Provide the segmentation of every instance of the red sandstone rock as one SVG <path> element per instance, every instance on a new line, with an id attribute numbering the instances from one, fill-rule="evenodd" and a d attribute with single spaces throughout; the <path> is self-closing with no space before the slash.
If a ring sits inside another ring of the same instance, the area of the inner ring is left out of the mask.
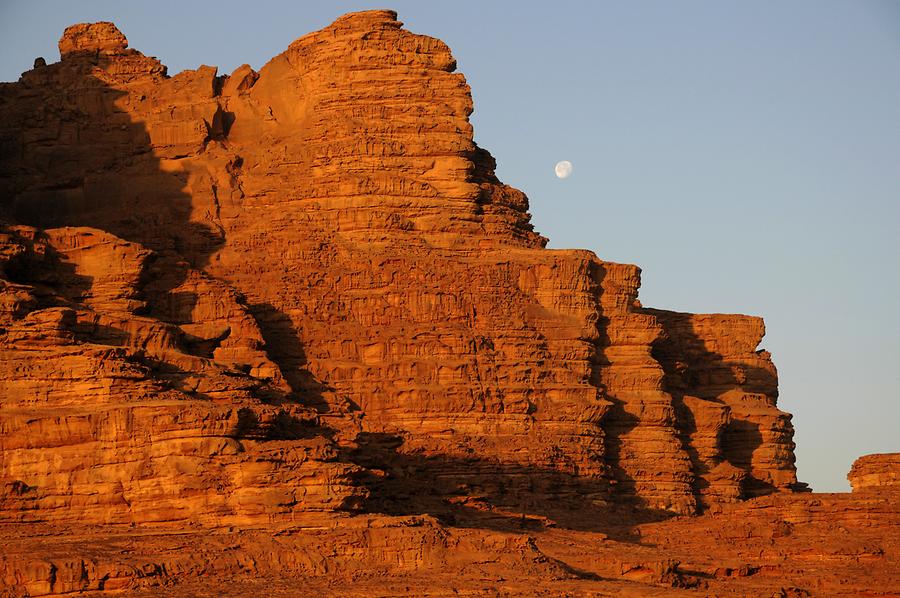
<path id="1" fill-rule="evenodd" d="M 777 409 L 777 375 L 768 352 L 756 349 L 765 333 L 762 319 L 747 316 L 716 314 L 707 315 L 687 314 L 648 309 L 646 313 L 653 314 L 663 326 L 664 338 L 654 346 L 654 353 L 665 370 L 665 388 L 673 395 L 681 434 L 691 456 L 696 488 L 703 503 L 710 505 L 735 499 L 767 494 L 777 489 L 804 490 L 806 485 L 797 482 L 793 451 L 791 416 Z"/>
<path id="2" fill-rule="evenodd" d="M 854 463 L 847 477 L 854 492 L 867 490 L 888 491 L 900 490 L 900 453 L 868 455 L 858 458 Z"/>
<path id="3" fill-rule="evenodd" d="M 777 378 L 769 354 L 757 349 L 765 330 L 759 317 L 683 314 L 640 307 L 638 267 L 601 261 L 591 252 L 549 250 L 530 222 L 526 195 L 496 180 L 493 157 L 473 142 L 470 91 L 445 43 L 404 30 L 392 10 L 349 14 L 324 29 L 300 38 L 257 72 L 245 64 L 229 76 L 207 66 L 168 77 L 165 66 L 133 49 L 110 22 L 69 27 L 60 41 L 61 62 L 36 68 L 0 90 L 0 519 L 29 525 L 4 530 L 10 549 L 0 563 L 1 583 L 28 594 L 126 588 L 154 593 L 153 584 L 178 582 L 188 594 L 196 576 L 262 576 L 275 592 L 280 579 L 299 579 L 325 594 L 350 578 L 361 579 L 358 595 L 384 591 L 383 575 L 409 579 L 412 595 L 446 584 L 466 591 L 670 593 L 677 586 L 704 587 L 715 593 L 798 595 L 875 574 L 885 588 L 896 588 L 896 537 L 876 540 L 871 521 L 896 525 L 897 502 L 879 497 L 809 498 L 796 478 L 790 416 L 776 408 Z M 885 461 L 860 460 L 851 475 L 855 488 L 891 483 Z M 851 554 L 833 550 L 838 519 L 852 531 Z M 122 523 L 139 527 L 124 558 L 116 549 Z M 746 545 L 728 553 L 720 544 L 735 541 L 735 521 L 746 521 Z M 178 545 L 154 530 L 197 531 Z M 715 514 L 649 523 L 704 508 Z M 104 532 L 86 531 L 75 523 L 108 524 Z M 644 535 L 659 548 L 629 544 Z M 39 550 L 36 536 L 58 538 Z M 829 575 L 814 563 L 838 563 Z M 90 555 L 79 538 L 99 547 Z"/>
<path id="4" fill-rule="evenodd" d="M 72 54 L 84 52 L 89 53 L 119 54 L 126 50 L 128 43 L 126 37 L 110 22 L 99 22 L 90 24 L 78 24 L 67 27 L 59 43 L 60 55 L 64 58 Z"/>

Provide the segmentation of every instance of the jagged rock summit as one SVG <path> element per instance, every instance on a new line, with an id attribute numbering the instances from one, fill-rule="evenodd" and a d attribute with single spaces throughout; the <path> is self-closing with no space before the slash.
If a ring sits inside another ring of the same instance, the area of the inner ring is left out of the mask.
<path id="1" fill-rule="evenodd" d="M 408 579 L 413 595 L 452 582 L 458 590 L 501 589 L 508 593 L 668 589 L 679 586 L 792 593 L 776 564 L 798 543 L 826 551 L 831 526 L 844 522 L 864 543 L 829 576 L 811 566 L 790 569 L 799 583 L 839 583 L 862 557 L 896 589 L 896 543 L 871 540 L 878 524 L 897 522 L 895 494 L 871 491 L 891 476 L 855 465 L 860 493 L 818 502 L 796 478 L 790 417 L 776 406 L 778 378 L 768 352 L 757 349 L 765 331 L 761 318 L 677 313 L 640 306 L 638 267 L 602 261 L 586 250 L 549 250 L 530 222 L 527 196 L 495 178 L 493 157 L 473 142 L 471 92 L 444 42 L 405 31 L 392 10 L 347 14 L 323 30 L 301 37 L 257 72 L 245 64 L 228 76 L 207 65 L 169 77 L 163 64 L 132 49 L 113 23 L 74 24 L 59 41 L 61 62 L 36 67 L 0 89 L 0 514 L 9 551 L 0 561 L 0 584 L 26 595 L 129 588 L 151 594 L 174 582 L 189 592 L 202 570 L 223 584 L 241 568 L 254 572 L 231 590 L 251 593 L 251 577 L 271 578 L 270 591 L 292 592 L 291 579 L 325 594 L 356 578 L 359 595 L 383 591 L 384 575 Z M 706 539 L 729 538 L 735 517 L 747 522 L 746 547 L 720 559 L 703 544 L 673 541 L 696 528 Z M 175 530 L 188 540 L 178 548 L 168 539 Z M 657 550 L 636 543 L 654 536 Z M 117 541 L 132 546 L 122 558 Z"/>

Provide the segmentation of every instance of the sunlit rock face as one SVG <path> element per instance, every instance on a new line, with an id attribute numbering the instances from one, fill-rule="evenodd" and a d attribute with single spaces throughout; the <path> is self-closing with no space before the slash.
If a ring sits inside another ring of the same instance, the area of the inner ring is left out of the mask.
<path id="1" fill-rule="evenodd" d="M 522 508 L 549 517 L 561 509 L 581 509 L 588 519 L 617 504 L 683 513 L 773 492 L 797 490 L 790 416 L 778 410 L 775 369 L 760 343 L 763 321 L 744 316 L 678 314 L 639 307 L 639 268 L 602 261 L 586 250 L 549 250 L 531 225 L 526 196 L 496 179 L 493 158 L 473 143 L 471 91 L 444 42 L 404 30 L 391 10 L 349 14 L 319 32 L 304 36 L 256 72 L 244 65 L 228 76 L 206 66 L 170 77 L 160 62 L 128 47 L 125 37 L 110 23 L 70 26 L 59 43 L 62 61 L 26 72 L 19 82 L 2 85 L 2 332 L 0 473 L 7 489 L 0 503 L 4 517 L 112 521 L 243 521 L 309 510 L 359 508 L 426 511 L 448 504 L 465 504 L 475 512 Z"/>
<path id="2" fill-rule="evenodd" d="M 39 62 L 16 83 L 0 84 L 0 541 L 0 596 L 110 591 L 135 595 L 271 595 L 427 595 L 439 588 L 468 595 L 662 595 L 692 588 L 713 595 L 805 596 L 900 592 L 898 524 L 896 454 L 858 459 L 850 474 L 853 494 L 809 495 L 795 477 L 791 416 L 777 409 L 777 374 L 768 353 L 758 349 L 765 330 L 754 316 L 679 313 L 640 306 L 638 267 L 604 262 L 586 250 L 551 250 L 531 225 L 526 195 L 496 180 L 493 157 L 473 143 L 471 94 L 445 43 L 405 31 L 391 10 L 348 14 L 322 30 L 301 38 L 257 72 L 245 65 L 224 76 L 208 65 L 170 77 L 161 63 L 134 50 L 112 23 L 75 24 L 60 39 L 60 63 Z"/>
<path id="3" fill-rule="evenodd" d="M 900 453 L 871 454 L 858 458 L 854 463 L 847 477 L 854 492 L 867 491 L 900 493 Z M 900 494 L 898 494 L 897 500 L 900 500 Z"/>

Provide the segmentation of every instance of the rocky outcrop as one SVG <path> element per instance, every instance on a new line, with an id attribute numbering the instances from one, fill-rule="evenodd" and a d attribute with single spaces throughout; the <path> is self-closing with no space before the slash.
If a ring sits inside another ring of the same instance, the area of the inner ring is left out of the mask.
<path id="1" fill-rule="evenodd" d="M 390 10 L 343 16 L 324 30 L 302 37 L 257 72 L 245 65 L 225 77 L 209 66 L 169 77 L 160 62 L 127 47 L 127 39 L 109 22 L 69 27 L 60 42 L 61 62 L 36 68 L 0 89 L 5 238 L 3 365 L 4 478 L 10 489 L 0 506 L 12 517 L 57 505 L 41 517 L 94 517 L 111 520 L 210 518 L 253 511 L 343 508 L 370 494 L 364 508 L 418 513 L 456 511 L 553 517 L 573 508 L 597 524 L 616 504 L 685 513 L 766 493 L 797 490 L 790 416 L 776 409 L 776 374 L 767 353 L 755 350 L 763 334 L 761 319 L 740 316 L 696 316 L 640 308 L 638 268 L 605 262 L 586 251 L 549 251 L 530 223 L 525 194 L 496 180 L 493 157 L 473 143 L 470 91 L 445 43 L 405 31 Z M 177 514 L 145 515 L 136 501 L 163 505 L 162 496 L 200 496 Z M 247 509 L 260 484 L 281 488 Z M 70 498 L 105 486 L 99 501 Z M 48 465 L 63 459 L 73 472 Z"/>
<path id="2" fill-rule="evenodd" d="M 159 282 L 141 282 L 154 269 L 152 252 L 99 230 L 86 228 L 38 229 L 16 225 L 0 237 L 3 309 L 0 332 L 3 359 L 0 363 L 0 518 L 9 521 L 202 524 L 269 522 L 288 517 L 298 509 L 336 509 L 364 497 L 350 479 L 357 467 L 339 461 L 336 447 L 325 436 L 316 412 L 282 400 L 277 367 L 264 356 L 259 329 L 235 296 L 193 270 L 167 297 L 155 296 Z M 183 288 L 204 289 L 203 300 L 187 300 Z"/>
<path id="3" fill-rule="evenodd" d="M 854 492 L 863 491 L 900 491 L 900 453 L 889 453 L 885 454 L 878 454 L 866 455 L 857 459 L 854 463 L 847 477 Z"/>
<path id="4" fill-rule="evenodd" d="M 62 35 L 59 63 L 39 62 L 16 83 L 0 85 L 0 539 L 0 595 L 114 591 L 146 596 L 203 593 L 295 595 L 298 585 L 311 594 L 455 593 L 521 595 L 669 595 L 696 588 L 711 594 L 797 596 L 898 590 L 896 524 L 896 455 L 868 455 L 853 466 L 851 495 L 809 495 L 795 477 L 791 416 L 777 408 L 777 375 L 768 352 L 757 349 L 765 331 L 761 318 L 737 315 L 677 313 L 640 306 L 640 268 L 602 261 L 586 250 L 549 250 L 531 224 L 526 196 L 495 178 L 493 157 L 473 142 L 471 94 L 445 43 L 406 31 L 391 10 L 350 14 L 298 40 L 257 72 L 245 65 L 226 76 L 207 66 L 170 76 L 160 62 L 132 49 L 112 23 L 74 25 Z"/>
<path id="5" fill-rule="evenodd" d="M 647 309 L 645 313 L 655 315 L 665 332 L 652 351 L 665 371 L 664 386 L 673 397 L 678 430 L 691 459 L 695 491 L 703 504 L 709 506 L 734 499 L 768 494 L 777 489 L 804 490 L 806 486 L 797 482 L 791 416 L 777 409 L 777 374 L 768 352 L 757 348 L 765 332 L 762 319 L 750 316 L 718 314 L 689 314 Z"/>

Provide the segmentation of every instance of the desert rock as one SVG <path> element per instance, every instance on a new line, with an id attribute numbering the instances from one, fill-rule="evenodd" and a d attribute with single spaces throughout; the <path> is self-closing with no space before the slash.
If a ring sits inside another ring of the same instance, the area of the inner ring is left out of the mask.
<path id="1" fill-rule="evenodd" d="M 900 453 L 890 453 L 886 454 L 876 454 L 863 456 L 856 460 L 847 476 L 854 492 L 871 490 L 880 491 L 900 491 Z"/>
<path id="2" fill-rule="evenodd" d="M 880 572 L 896 561 L 896 537 L 873 546 L 871 520 L 896 524 L 896 504 L 877 497 L 830 498 L 819 508 L 795 475 L 791 416 L 779 409 L 775 366 L 760 345 L 765 329 L 760 317 L 677 313 L 640 306 L 640 268 L 603 261 L 587 250 L 550 250 L 531 224 L 526 195 L 496 179 L 494 157 L 473 142 L 471 91 L 444 42 L 405 30 L 392 10 L 346 14 L 324 29 L 300 38 L 256 72 L 245 64 L 227 76 L 207 65 L 169 77 L 165 65 L 133 49 L 112 23 L 74 24 L 59 41 L 61 62 L 37 67 L 0 88 L 0 519 L 11 556 L 0 562 L 0 582 L 33 595 L 81 590 L 153 590 L 158 584 L 179 583 L 188 591 L 198 575 L 296 577 L 327 593 L 341 579 L 364 577 L 359 593 L 378 592 L 378 575 L 406 576 L 414 589 L 481 566 L 493 577 L 522 576 L 508 591 L 527 593 L 539 579 L 547 592 L 607 589 L 675 592 L 681 586 L 801 595 L 778 583 L 786 553 L 830 535 L 835 513 L 863 542 L 854 558 L 876 560 Z M 855 488 L 894 484 L 888 460 L 860 460 L 850 475 Z M 747 520 L 747 550 L 700 558 L 710 539 L 731 538 L 735 519 Z M 116 556 L 108 538 L 133 525 L 142 547 L 127 558 Z M 804 532 L 764 550 L 781 521 Z M 158 530 L 190 532 L 181 551 Z M 795 575 L 798 584 L 812 584 L 819 570 L 809 566 Z M 831 585 L 855 566 L 841 555 Z M 90 558 L 76 543 L 81 536 L 100 548 Z M 57 538 L 42 554 L 33 538 L 48 534 Z M 631 545 L 643 536 L 656 538 L 658 549 Z M 694 529 L 708 539 L 677 543 Z M 82 524 L 105 524 L 109 532 L 88 531 Z"/>

